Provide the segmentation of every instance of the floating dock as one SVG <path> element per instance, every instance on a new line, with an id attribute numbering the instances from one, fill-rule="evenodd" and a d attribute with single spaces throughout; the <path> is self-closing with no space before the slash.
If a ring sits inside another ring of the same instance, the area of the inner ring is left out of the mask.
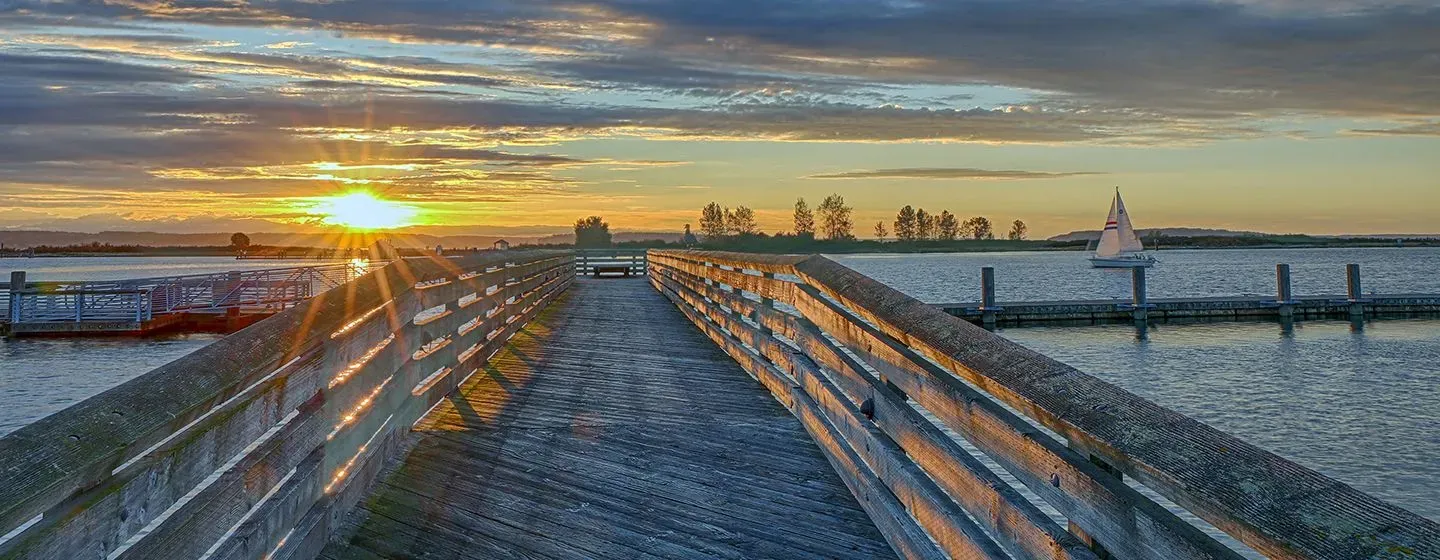
<path id="1" fill-rule="evenodd" d="M 1360 320 L 1386 318 L 1430 317 L 1440 315 L 1440 295 L 1422 294 L 1377 295 L 1362 293 L 1359 266 L 1352 264 L 1346 267 L 1347 293 L 1342 295 L 1293 296 L 1291 289 L 1289 265 L 1279 264 L 1276 268 L 1277 293 L 1273 296 L 1237 296 L 1170 298 L 1148 298 L 1145 268 L 1134 268 L 1132 274 L 1132 297 L 1128 300 L 1075 300 L 1020 302 L 998 302 L 995 297 L 995 273 L 992 267 L 983 267 L 981 277 L 982 303 L 942 303 L 933 305 L 946 313 L 983 326 L 1002 326 L 1100 324 L 1130 322 L 1194 322 L 1240 320 L 1277 320 L 1282 321 L 1328 319 Z"/>
<path id="2" fill-rule="evenodd" d="M 977 303 L 937 304 L 944 312 L 977 324 L 985 324 L 987 315 L 993 316 L 993 323 L 1002 326 L 1124 323 L 1136 320 L 1138 311 L 1143 312 L 1144 320 L 1159 322 L 1203 322 L 1208 321 L 1354 319 L 1358 308 L 1359 317 L 1366 319 L 1440 316 L 1440 296 L 1428 295 L 1371 296 L 1354 303 L 1342 295 L 1299 297 L 1284 305 L 1273 298 L 1250 297 L 1158 298 L 1148 300 L 1148 307 L 1140 308 L 1131 302 L 1123 300 L 1085 300 L 1030 302 L 998 302 L 996 308 L 984 309 Z"/>
<path id="3" fill-rule="evenodd" d="M 0 291 L 0 305 L 6 312 L 0 326 L 6 336 L 54 336 L 143 335 L 166 331 L 233 332 L 305 301 L 332 288 L 343 285 L 365 273 L 366 265 L 357 261 L 322 265 L 265 269 L 153 278 L 64 282 L 29 282 L 25 271 L 12 271 L 9 285 Z"/>

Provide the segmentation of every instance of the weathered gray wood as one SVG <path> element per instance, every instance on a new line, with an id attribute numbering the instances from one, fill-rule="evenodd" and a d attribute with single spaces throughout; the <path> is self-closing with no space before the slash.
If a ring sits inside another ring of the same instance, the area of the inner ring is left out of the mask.
<path id="1" fill-rule="evenodd" d="M 797 260 L 793 267 L 774 272 L 795 275 L 879 326 L 884 332 L 1064 436 L 1074 446 L 1114 466 L 1258 550 L 1278 558 L 1383 558 L 1391 555 L 1440 556 L 1440 525 L 1364 494 L 1328 478 L 951 317 L 827 259 L 817 256 Z M 727 264 L 744 267 L 745 256 L 688 251 L 652 251 L 654 262 L 678 261 L 676 268 L 710 278 L 694 264 L 729 260 Z"/>
<path id="2" fill-rule="evenodd" d="M 170 520 L 136 537 L 117 556 L 122 559 L 173 558 L 198 558 L 243 518 L 291 469 L 295 467 L 323 441 L 326 429 L 318 412 L 323 401 L 318 392 L 311 401 L 296 410 L 290 420 L 272 429 L 273 433 L 236 464 L 218 474 L 218 478 L 170 514 Z"/>
<path id="3" fill-rule="evenodd" d="M 321 361 L 313 354 L 291 364 L 269 381 L 253 386 L 189 429 L 190 437 L 178 438 L 164 443 L 114 473 L 104 484 L 77 494 L 45 513 L 51 522 L 31 529 L 25 539 L 17 539 L 0 548 L 6 556 L 54 557 L 61 558 L 104 557 L 109 549 L 128 539 L 258 437 L 301 403 L 311 399 L 323 386 Z"/>
<path id="4" fill-rule="evenodd" d="M 317 481 L 293 478 L 292 469 L 304 476 L 333 476 L 329 457 L 348 456 L 363 442 L 346 435 L 350 430 L 368 430 L 378 422 L 362 404 L 367 390 L 385 401 L 371 404 L 392 414 L 416 399 L 409 384 L 393 394 L 375 389 L 372 382 L 393 378 L 379 387 L 418 381 L 417 368 L 456 362 L 453 348 L 422 357 L 410 356 L 423 335 L 453 330 L 461 316 L 439 318 L 418 326 L 409 320 L 420 307 L 420 293 L 461 295 L 452 285 L 495 278 L 505 287 L 483 298 L 515 297 L 516 319 L 527 317 L 554 291 L 561 271 L 569 271 L 570 256 L 562 252 L 535 252 L 437 262 L 425 260 L 400 261 L 230 337 L 174 363 L 0 439 L 1 479 L 0 495 L 18 498 L 0 505 L 0 528 L 6 530 L 40 507 L 46 516 L 3 544 L 0 553 L 8 557 L 104 557 L 122 544 L 128 556 L 154 557 L 161 548 L 167 557 L 195 557 L 211 549 L 223 535 L 248 534 L 245 546 L 227 545 L 225 554 L 258 550 L 260 540 L 284 538 L 277 523 L 315 505 L 302 503 Z M 300 402 L 324 393 L 324 409 L 296 409 Z M 277 430 L 264 445 L 254 440 L 268 430 Z M 230 471 L 210 473 L 228 461 Z M 331 453 L 315 452 L 322 440 Z M 448 309 L 460 309 L 453 300 L 445 303 Z M 339 421 L 353 411 L 357 419 Z M 495 269 L 508 260 L 516 266 Z M 276 425 L 289 412 L 291 419 Z"/>
<path id="5" fill-rule="evenodd" d="M 905 459 L 904 451 L 876 426 L 826 378 L 812 361 L 730 314 L 721 313 L 716 306 L 707 304 L 688 289 L 660 278 L 660 282 L 670 292 L 734 337 L 754 348 L 779 371 L 789 373 L 783 388 L 793 391 L 799 387 L 853 451 L 893 494 L 928 535 L 951 557 L 980 558 L 1009 558 L 918 466 Z"/>
<path id="6" fill-rule="evenodd" d="M 718 323 L 652 277 L 657 289 L 673 300 L 685 315 L 763 385 L 802 422 L 847 486 L 880 529 L 898 555 L 904 558 L 944 558 L 945 554 L 922 528 L 919 521 L 906 512 L 906 507 L 888 487 L 893 481 L 884 481 L 859 455 L 853 442 L 847 442 L 830 418 L 821 413 L 816 402 L 790 378 L 760 356 L 741 344 L 741 340 L 724 331 Z M 941 535 L 942 544 L 962 558 L 1003 558 L 1004 554 L 977 528 L 971 534 L 959 529 Z M 962 513 L 960 518 L 945 521 L 968 524 L 969 520 Z M 729 316 L 715 311 L 719 320 L 732 320 Z"/>
<path id="7" fill-rule="evenodd" d="M 1084 448 L 1259 551 L 1278 558 L 1384 558 L 1399 549 L 1440 556 L 1440 525 L 1139 397 L 1061 363 L 950 317 L 827 259 L 815 258 L 796 266 L 800 276 L 923 353 L 1065 436 L 1073 446 Z"/>
<path id="8" fill-rule="evenodd" d="M 1098 467 L 990 400 L 871 326 L 851 316 L 848 311 L 819 296 L 814 287 L 798 286 L 787 301 L 879 371 L 883 379 L 899 388 L 1007 469 L 1010 473 L 1122 557 L 1203 558 L 1238 558 L 1235 554 L 1152 501 L 1104 473 Z"/>
<path id="9" fill-rule="evenodd" d="M 732 309 L 739 309 L 758 323 L 796 343 L 799 349 L 834 375 L 853 403 L 872 402 L 874 422 L 888 435 L 897 441 L 907 454 L 940 485 L 1017 556 L 1033 558 L 1090 558 L 1094 556 L 1077 539 L 1066 532 L 921 416 L 898 395 L 840 351 L 805 320 L 769 309 L 758 303 L 720 291 L 669 269 L 658 271 L 682 288 L 710 298 Z"/>
<path id="10" fill-rule="evenodd" d="M 890 549 L 798 423 L 707 338 L 684 324 L 684 316 L 642 280 L 565 280 L 572 283 L 558 305 L 550 306 L 507 342 L 497 336 L 503 349 L 418 424 L 415 449 L 373 492 L 347 524 L 353 532 L 321 555 L 336 558 L 396 557 L 420 549 L 437 558 L 486 557 L 700 557 L 713 558 L 790 557 L 803 558 L 884 557 Z"/>

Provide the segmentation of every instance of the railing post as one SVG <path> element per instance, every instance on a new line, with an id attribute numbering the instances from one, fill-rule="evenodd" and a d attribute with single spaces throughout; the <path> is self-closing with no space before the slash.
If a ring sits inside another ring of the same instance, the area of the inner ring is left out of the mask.
<path id="1" fill-rule="evenodd" d="M 1068 522 L 1068 530 L 1082 541 L 1087 547 L 1091 549 L 1100 560 L 1109 560 L 1115 557 L 1101 543 L 1072 520 Z M 1083 456 L 1088 456 L 1089 462 L 1099 467 L 1102 472 L 1119 480 L 1123 480 L 1123 474 L 1120 470 L 1081 447 L 1070 445 L 1069 447 Z"/>
<path id="2" fill-rule="evenodd" d="M 998 309 L 995 299 L 995 275 L 993 267 L 982 267 L 981 282 L 981 305 L 980 310 L 982 314 L 982 322 L 984 327 L 988 329 L 992 329 L 996 326 Z"/>
<path id="3" fill-rule="evenodd" d="M 743 291 L 740 287 L 731 285 L 730 292 L 737 298 L 743 298 Z M 739 320 L 743 315 L 738 310 L 732 308 L 731 315 L 734 319 Z M 741 268 L 735 267 L 729 267 L 733 271 L 744 275 L 744 271 Z"/>
<path id="4" fill-rule="evenodd" d="M 75 293 L 75 321 L 78 323 L 83 321 L 83 311 L 85 303 L 84 292 Z"/>
<path id="5" fill-rule="evenodd" d="M 9 292 L 9 305 L 7 311 L 7 315 L 12 323 L 18 323 L 20 319 L 21 300 L 21 296 L 26 284 L 26 271 L 12 271 L 11 276 Z"/>
<path id="6" fill-rule="evenodd" d="M 761 306 L 767 309 L 774 309 L 774 299 L 769 297 L 762 296 L 761 301 Z M 768 335 L 772 335 L 774 331 L 763 323 L 757 315 L 756 322 L 760 324 L 760 328 L 763 334 Z M 769 279 L 774 279 L 775 277 L 774 273 L 770 272 L 762 272 L 762 277 Z"/>
<path id="7" fill-rule="evenodd" d="M 1346 273 L 1347 300 L 1349 304 L 1349 314 L 1352 319 L 1360 318 L 1364 318 L 1364 302 L 1361 284 L 1360 268 L 1358 264 L 1346 264 Z"/>
<path id="8" fill-rule="evenodd" d="M 1293 317 L 1294 305 L 1292 294 L 1290 268 L 1288 264 L 1276 264 L 1276 282 L 1277 290 L 1276 294 L 1279 316 L 1283 319 L 1289 319 Z"/>
<path id="9" fill-rule="evenodd" d="M 1136 267 L 1132 268 L 1132 292 L 1133 318 L 1137 321 L 1148 321 L 1148 299 L 1146 279 L 1146 269 L 1143 267 Z"/>

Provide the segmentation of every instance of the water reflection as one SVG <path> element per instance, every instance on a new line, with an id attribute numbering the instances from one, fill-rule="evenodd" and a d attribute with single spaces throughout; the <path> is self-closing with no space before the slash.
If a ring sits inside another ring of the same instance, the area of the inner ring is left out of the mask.
<path id="1" fill-rule="evenodd" d="M 1440 424 L 1440 321 L 1419 319 L 1364 322 L 1331 321 L 1167 324 L 1139 328 L 1129 325 L 1003 329 L 1000 334 L 1145 397 L 1432 519 L 1440 519 L 1440 431 L 1433 428 Z"/>

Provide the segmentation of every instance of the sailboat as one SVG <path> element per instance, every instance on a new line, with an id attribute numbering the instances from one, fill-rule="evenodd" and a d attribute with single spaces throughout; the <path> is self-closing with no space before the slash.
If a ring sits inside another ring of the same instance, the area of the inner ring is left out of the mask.
<path id="1" fill-rule="evenodd" d="M 1153 266 L 1157 261 L 1154 257 L 1145 254 L 1143 245 L 1135 231 L 1117 187 L 1106 222 L 1094 254 L 1090 261 L 1095 268 L 1133 268 Z"/>

